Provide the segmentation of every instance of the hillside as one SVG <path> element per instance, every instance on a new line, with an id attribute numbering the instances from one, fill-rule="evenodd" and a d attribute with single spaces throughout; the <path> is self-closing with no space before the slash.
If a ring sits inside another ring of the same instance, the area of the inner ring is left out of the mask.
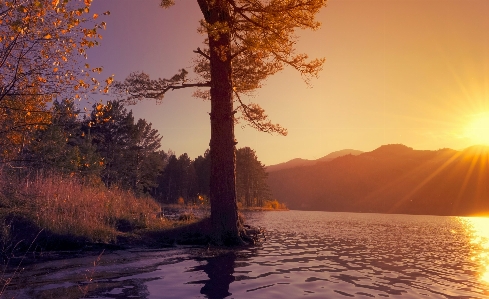
<path id="1" fill-rule="evenodd" d="M 292 209 L 363 212 L 421 214 L 446 215 L 465 215 L 489 212 L 489 147 L 475 146 L 462 151 L 443 149 L 436 151 L 420 151 L 401 145 L 385 145 L 371 152 L 367 152 L 356 156 L 350 155 L 339 157 L 327 163 L 317 163 L 311 166 L 280 170 L 269 173 L 268 183 L 273 194 L 280 202 L 284 202 Z"/>
<path id="2" fill-rule="evenodd" d="M 266 167 L 267 172 L 272 172 L 287 169 L 306 166 L 311 166 L 316 164 L 319 162 L 327 162 L 339 157 L 347 155 L 358 155 L 364 152 L 360 151 L 351 149 L 346 149 L 344 150 L 336 151 L 329 154 L 321 158 L 314 160 L 310 160 L 298 158 L 283 163 L 272 165 Z"/>

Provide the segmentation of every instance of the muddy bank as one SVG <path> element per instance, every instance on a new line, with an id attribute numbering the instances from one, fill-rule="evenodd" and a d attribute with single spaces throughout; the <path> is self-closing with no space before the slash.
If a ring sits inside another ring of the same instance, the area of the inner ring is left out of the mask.
<path id="1" fill-rule="evenodd" d="M 17 215 L 8 218 L 8 226 L 9 232 L 3 235 L 0 249 L 1 265 L 7 270 L 20 264 L 27 265 L 51 260 L 89 256 L 102 251 L 174 248 L 177 245 L 195 245 L 207 248 L 212 244 L 210 218 L 198 218 L 206 216 L 206 210 L 199 210 L 177 209 L 172 207 L 163 209 L 161 215 L 155 215 L 167 224 L 162 229 L 136 227 L 129 222 L 122 221 L 116 225 L 117 236 L 109 242 L 95 242 L 85 237 L 73 235 L 61 235 L 39 227 L 34 222 L 28 218 Z M 242 217 L 242 229 L 244 234 L 252 240 L 247 240 L 250 245 L 260 241 L 264 230 L 245 225 Z"/>

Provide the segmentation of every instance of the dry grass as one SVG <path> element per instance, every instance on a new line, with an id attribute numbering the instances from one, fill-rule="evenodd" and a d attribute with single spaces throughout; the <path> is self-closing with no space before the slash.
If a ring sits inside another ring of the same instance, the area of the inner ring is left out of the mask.
<path id="1" fill-rule="evenodd" d="M 161 210 L 160 205 L 150 198 L 137 198 L 130 192 L 116 188 L 108 189 L 101 185 L 97 186 L 84 184 L 77 178 L 53 174 L 20 179 L 13 179 L 0 171 L 0 212 L 4 215 L 21 215 L 33 221 L 38 227 L 60 235 L 83 237 L 93 242 L 113 243 L 122 231 L 130 231 L 136 229 L 152 228 L 156 229 L 166 225 L 164 220 L 155 217 Z M 5 232 L 5 227 L 1 228 Z M 5 218 L 3 220 L 5 226 Z"/>

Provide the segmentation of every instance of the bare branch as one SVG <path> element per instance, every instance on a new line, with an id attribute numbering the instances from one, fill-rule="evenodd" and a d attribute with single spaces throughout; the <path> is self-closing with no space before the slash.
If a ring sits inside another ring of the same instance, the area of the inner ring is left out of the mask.
<path id="1" fill-rule="evenodd" d="M 209 60 L 211 59 L 209 55 L 205 54 L 200 48 L 199 46 L 196 51 L 195 49 L 193 52 L 201 55 L 204 57 Z"/>
<path id="2" fill-rule="evenodd" d="M 237 92 L 234 92 L 240 104 L 236 111 L 240 109 L 244 115 L 244 119 L 248 122 L 250 126 L 260 131 L 272 134 L 275 133 L 285 136 L 287 135 L 287 129 L 283 128 L 278 124 L 272 124 L 268 117 L 264 112 L 264 110 L 259 105 L 255 104 L 248 105 L 244 104 Z"/>
<path id="3" fill-rule="evenodd" d="M 126 97 L 123 101 L 134 105 L 137 101 L 145 99 L 155 99 L 158 103 L 161 102 L 166 92 L 179 89 L 197 87 L 210 87 L 210 82 L 190 83 L 186 83 L 187 79 L 186 77 L 188 73 L 185 69 L 181 69 L 180 72 L 169 79 L 162 79 L 152 80 L 146 73 L 132 73 L 122 82 L 115 82 L 113 88 L 120 97 Z"/>

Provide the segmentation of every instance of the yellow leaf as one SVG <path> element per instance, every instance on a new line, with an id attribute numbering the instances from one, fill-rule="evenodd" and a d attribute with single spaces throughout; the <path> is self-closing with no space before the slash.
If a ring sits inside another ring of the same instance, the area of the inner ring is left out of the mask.
<path id="1" fill-rule="evenodd" d="M 109 85 L 113 82 L 113 77 L 109 77 L 104 81 Z"/>
<path id="2" fill-rule="evenodd" d="M 98 18 L 98 14 L 95 13 L 93 16 L 93 19 L 97 19 Z"/>
<path id="3" fill-rule="evenodd" d="M 47 34 L 43 37 L 46 39 L 51 39 L 52 36 L 49 34 Z"/>

